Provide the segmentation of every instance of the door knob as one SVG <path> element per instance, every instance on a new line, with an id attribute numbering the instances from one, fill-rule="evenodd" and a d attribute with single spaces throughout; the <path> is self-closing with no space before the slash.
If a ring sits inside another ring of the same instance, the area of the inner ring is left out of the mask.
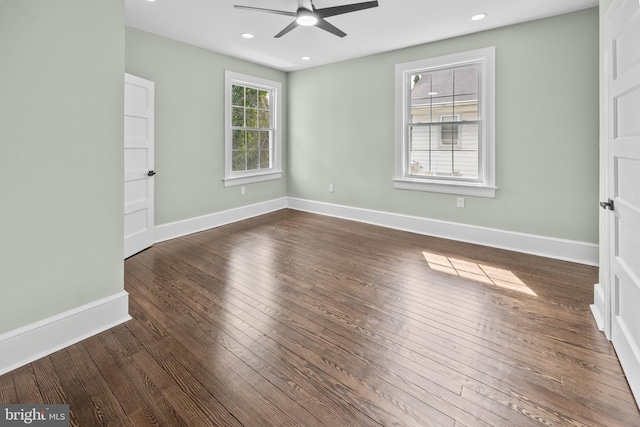
<path id="1" fill-rule="evenodd" d="M 148 171 L 147 175 L 150 177 L 155 175 L 156 173 L 152 170 L 153 171 Z"/>
<path id="2" fill-rule="evenodd" d="M 600 202 L 600 206 L 604 209 L 613 211 L 614 209 L 614 202 L 612 199 L 608 199 L 608 201 L 606 202 Z"/>

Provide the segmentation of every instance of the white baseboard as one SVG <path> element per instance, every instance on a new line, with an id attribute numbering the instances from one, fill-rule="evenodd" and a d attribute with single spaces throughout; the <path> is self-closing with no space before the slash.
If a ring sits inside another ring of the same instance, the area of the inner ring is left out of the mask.
<path id="1" fill-rule="evenodd" d="M 598 245 L 582 242 L 508 231 L 386 212 L 365 209 L 294 198 L 286 197 L 161 225 L 155 227 L 155 243 L 160 242 L 202 231 L 287 208 L 362 222 L 410 232 L 477 244 L 590 265 L 597 266 L 599 261 Z"/>
<path id="2" fill-rule="evenodd" d="M 588 243 L 515 232 L 444 221 L 380 211 L 371 210 L 294 198 L 287 198 L 287 208 L 357 221 L 420 234 L 483 245 L 498 248 L 589 265 L 597 266 L 599 261 L 599 245 Z"/>
<path id="3" fill-rule="evenodd" d="M 197 217 L 161 225 L 155 227 L 155 241 L 156 243 L 202 231 L 254 217 L 286 208 L 287 202 L 287 198 L 281 198 L 268 201 L 219 212 Z"/>
<path id="4" fill-rule="evenodd" d="M 128 313 L 128 293 L 124 291 L 37 322 L 0 335 L 0 375 L 18 368 L 73 344 L 90 337 L 131 319 Z"/>
<path id="5" fill-rule="evenodd" d="M 590 308 L 593 316 L 600 331 L 604 331 L 604 309 L 605 305 L 604 296 L 604 292 L 603 287 L 599 284 L 594 284 L 594 304 L 590 305 Z"/>

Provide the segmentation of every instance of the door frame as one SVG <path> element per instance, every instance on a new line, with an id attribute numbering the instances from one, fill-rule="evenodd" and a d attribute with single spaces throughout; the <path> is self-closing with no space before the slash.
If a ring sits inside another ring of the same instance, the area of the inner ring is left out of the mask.
<path id="1" fill-rule="evenodd" d="M 612 145 L 616 139 L 615 131 L 616 127 L 616 112 L 613 98 L 614 94 L 614 87 L 616 52 L 614 44 L 623 27 L 635 19 L 639 19 L 640 11 L 635 0 L 613 0 L 604 18 L 604 92 L 603 113 L 606 118 L 603 122 L 604 130 L 604 147 L 601 147 L 604 158 L 603 173 L 603 200 L 615 199 L 615 166 L 611 163 Z M 628 352 L 632 350 L 624 346 L 616 349 L 614 333 L 614 305 L 616 298 L 614 284 L 613 259 L 615 255 L 613 245 L 615 241 L 616 215 L 615 204 L 609 206 L 611 213 L 607 210 L 602 211 L 604 227 L 604 246 L 600 267 L 602 271 L 600 276 L 604 281 L 601 288 L 603 302 L 602 307 L 597 307 L 593 310 L 599 325 L 616 350 L 624 352 L 627 363 L 623 368 L 636 402 L 640 404 L 640 380 L 637 363 L 640 359 L 637 355 L 633 356 Z M 621 15 L 630 17 L 621 28 L 616 21 Z M 597 284 L 594 299 L 594 306 L 599 305 Z M 629 14 L 626 8 L 633 8 L 636 12 Z"/>
<path id="2" fill-rule="evenodd" d="M 143 118 L 147 120 L 145 145 L 146 151 L 146 168 L 129 171 L 124 171 L 124 183 L 144 180 L 146 188 L 145 198 L 124 206 L 125 222 L 127 215 L 144 210 L 146 229 L 142 232 L 137 232 L 129 236 L 124 235 L 124 259 L 152 246 L 155 242 L 154 232 L 155 224 L 155 184 L 154 172 L 155 154 L 155 82 L 131 74 L 124 73 L 125 93 L 128 85 L 146 90 L 146 108 L 131 106 L 127 107 L 125 99 L 124 117 Z M 127 149 L 134 150 L 144 146 L 136 147 L 137 140 L 128 140 L 126 131 L 123 140 L 123 147 L 125 154 Z"/>

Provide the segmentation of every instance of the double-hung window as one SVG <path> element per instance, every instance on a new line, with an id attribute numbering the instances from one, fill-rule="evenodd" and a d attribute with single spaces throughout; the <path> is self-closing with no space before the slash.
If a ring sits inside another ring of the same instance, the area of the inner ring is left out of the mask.
<path id="1" fill-rule="evenodd" d="M 225 174 L 224 183 L 225 187 L 281 178 L 281 83 L 233 72 L 226 70 L 225 77 Z"/>
<path id="2" fill-rule="evenodd" d="M 485 197 L 495 197 L 495 135 L 494 130 L 495 100 L 495 56 L 494 47 L 396 65 L 396 160 L 394 181 L 396 188 Z"/>

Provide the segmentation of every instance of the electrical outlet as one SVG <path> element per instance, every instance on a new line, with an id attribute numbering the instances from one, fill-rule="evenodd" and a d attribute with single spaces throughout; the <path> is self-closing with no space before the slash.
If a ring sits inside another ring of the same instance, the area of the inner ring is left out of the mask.
<path id="1" fill-rule="evenodd" d="M 329 184 L 329 192 L 332 193 L 334 192 L 334 184 Z"/>
<path id="2" fill-rule="evenodd" d="M 246 188 L 243 186 L 241 186 L 240 189 L 240 193 L 241 195 L 245 195 L 246 193 Z"/>
<path id="3" fill-rule="evenodd" d="M 458 197 L 457 200 L 457 207 L 460 208 L 464 208 L 465 206 L 465 199 L 462 197 Z"/>

